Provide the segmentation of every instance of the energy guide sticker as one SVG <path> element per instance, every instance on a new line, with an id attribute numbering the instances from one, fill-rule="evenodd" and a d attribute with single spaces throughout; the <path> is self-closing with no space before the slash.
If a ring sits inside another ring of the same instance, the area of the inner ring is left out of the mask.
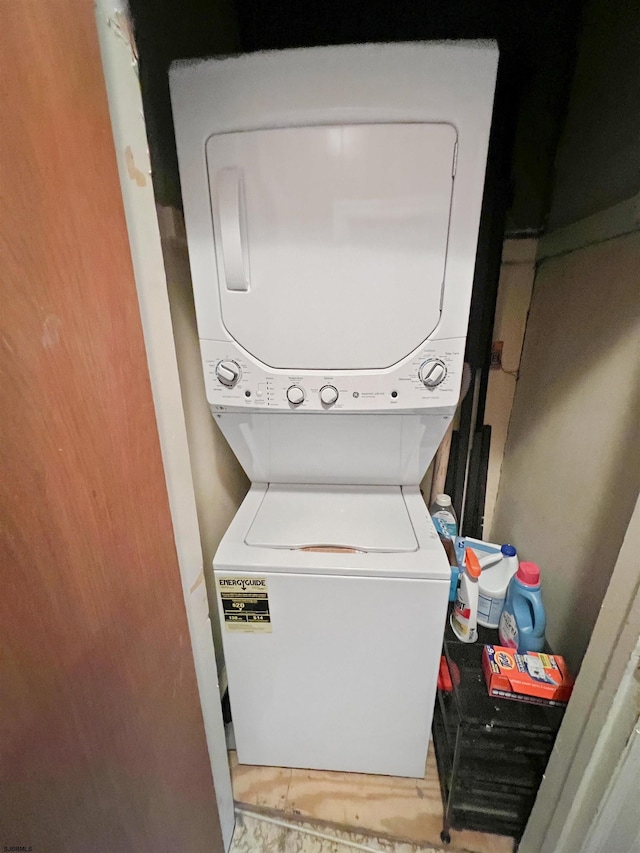
<path id="1" fill-rule="evenodd" d="M 266 577 L 217 577 L 217 584 L 221 599 L 223 616 L 226 630 L 237 632 L 272 632 L 268 598 L 267 581 Z"/>

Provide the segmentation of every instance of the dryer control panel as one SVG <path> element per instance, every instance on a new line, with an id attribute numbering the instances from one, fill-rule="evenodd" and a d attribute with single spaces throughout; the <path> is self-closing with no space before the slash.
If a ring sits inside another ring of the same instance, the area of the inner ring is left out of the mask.
<path id="1" fill-rule="evenodd" d="M 464 340 L 428 341 L 409 357 L 396 366 L 384 370 L 366 371 L 293 371 L 268 369 L 231 342 L 200 340 L 208 402 L 214 411 L 265 409 L 272 411 L 313 412 L 371 412 L 416 411 L 438 408 L 454 408 L 458 402 L 462 373 Z"/>

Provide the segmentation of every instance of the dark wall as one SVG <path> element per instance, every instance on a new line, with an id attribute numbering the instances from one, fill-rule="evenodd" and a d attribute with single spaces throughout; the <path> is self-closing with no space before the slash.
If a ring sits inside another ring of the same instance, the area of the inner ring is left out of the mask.
<path id="1" fill-rule="evenodd" d="M 631 197 L 640 191 L 640 3 L 636 0 L 612 2 L 608 0 L 591 0 L 585 12 L 585 20 L 566 121 L 557 155 L 554 192 L 549 222 L 550 229 L 564 226 Z"/>

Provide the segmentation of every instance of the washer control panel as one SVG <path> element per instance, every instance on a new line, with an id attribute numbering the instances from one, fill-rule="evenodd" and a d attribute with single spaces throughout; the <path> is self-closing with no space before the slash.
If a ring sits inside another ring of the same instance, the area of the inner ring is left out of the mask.
<path id="1" fill-rule="evenodd" d="M 440 359 L 430 358 L 421 365 L 419 371 L 419 377 L 423 384 L 428 388 L 435 388 L 445 380 L 447 373 L 446 363 Z"/>
<path id="2" fill-rule="evenodd" d="M 240 379 L 242 374 L 241 369 L 237 362 L 231 359 L 221 359 L 216 365 L 215 371 L 216 377 L 221 384 L 232 389 L 237 384 Z"/>
<path id="3" fill-rule="evenodd" d="M 293 406 L 297 406 L 301 405 L 304 401 L 306 396 L 304 390 L 301 386 L 297 385 L 291 385 L 287 390 L 286 394 L 288 402 Z"/>
<path id="4" fill-rule="evenodd" d="M 326 406 L 332 406 L 339 400 L 339 390 L 333 385 L 325 385 L 320 390 L 319 396 L 322 403 Z"/>
<path id="5" fill-rule="evenodd" d="M 383 370 L 339 371 L 293 371 L 269 369 L 242 351 L 234 342 L 200 340 L 208 402 L 215 411 L 261 409 L 285 411 L 320 412 L 324 411 L 361 412 L 426 409 L 457 406 L 463 363 L 464 339 L 429 341 L 397 366 Z"/>

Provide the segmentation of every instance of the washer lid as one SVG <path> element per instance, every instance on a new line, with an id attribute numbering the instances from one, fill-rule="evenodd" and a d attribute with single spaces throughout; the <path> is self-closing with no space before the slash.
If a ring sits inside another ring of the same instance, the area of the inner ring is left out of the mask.
<path id="1" fill-rule="evenodd" d="M 418 543 L 400 487 L 349 486 L 270 485 L 245 538 L 246 545 L 279 549 L 338 550 L 351 550 L 361 552 L 412 552 L 418 550 Z"/>
<path id="2" fill-rule="evenodd" d="M 299 127 L 214 134 L 206 141 L 206 152 L 222 318 L 227 331 L 243 348 L 271 368 L 338 370 L 387 368 L 401 360 L 427 339 L 439 322 L 445 270 L 457 132 L 453 125 L 442 123 L 406 123 Z"/>

